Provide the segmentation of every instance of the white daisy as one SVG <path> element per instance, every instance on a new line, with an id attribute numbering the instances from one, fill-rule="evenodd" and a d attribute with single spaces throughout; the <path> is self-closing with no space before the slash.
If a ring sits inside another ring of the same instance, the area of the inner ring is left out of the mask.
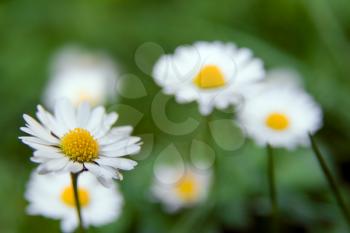
<path id="1" fill-rule="evenodd" d="M 251 50 L 244 48 L 237 48 L 235 44 L 231 43 L 213 42 L 197 42 L 190 46 L 181 46 L 176 49 L 174 54 L 162 56 L 156 64 L 153 71 L 153 76 L 157 84 L 161 86 L 166 94 L 174 94 L 178 103 L 184 103 L 194 101 L 198 102 L 201 114 L 206 115 L 210 114 L 214 107 L 221 109 L 225 109 L 231 104 L 236 104 L 240 102 L 242 94 L 249 85 L 264 78 L 264 70 L 262 60 L 253 57 Z"/>
<path id="2" fill-rule="evenodd" d="M 75 109 L 68 100 L 64 99 L 56 103 L 54 116 L 39 105 L 36 114 L 39 122 L 27 115 L 23 115 L 27 125 L 20 129 L 31 136 L 19 137 L 23 142 L 36 150 L 31 158 L 32 161 L 40 164 L 38 168 L 39 173 L 62 172 L 70 172 L 75 173 L 85 170 L 95 174 L 102 184 L 107 186 L 111 183 L 112 178 L 119 179 L 123 179 L 118 170 L 131 170 L 136 166 L 136 162 L 122 157 L 126 155 L 139 153 L 140 149 L 140 138 L 130 136 L 132 129 L 130 126 L 111 128 L 119 116 L 115 113 L 106 113 L 104 108 L 100 106 L 92 109 L 85 101 Z"/>
<path id="3" fill-rule="evenodd" d="M 61 174 L 39 175 L 34 171 L 27 186 L 25 197 L 29 203 L 27 210 L 28 214 L 33 215 L 41 215 L 49 218 L 61 220 L 61 228 L 63 232 L 73 232 L 78 226 L 78 219 L 75 206 L 74 194 L 69 174 Z M 79 178 L 78 191 L 81 207 L 81 213 L 84 220 L 85 228 L 91 225 L 98 226 L 110 223 L 116 220 L 120 215 L 123 203 L 123 199 L 116 186 L 106 189 L 98 183 L 95 177 L 88 173 L 82 173 Z"/>
<path id="4" fill-rule="evenodd" d="M 251 97 L 247 99 L 244 105 L 238 109 L 238 120 L 245 131 L 251 137 L 260 145 L 264 145 L 269 144 L 275 147 L 283 147 L 292 149 L 300 145 L 309 145 L 308 133 L 314 133 L 322 126 L 322 112 L 320 108 L 308 94 L 297 85 L 294 82 L 283 86 L 282 81 L 277 79 L 261 85 Z"/>
<path id="5" fill-rule="evenodd" d="M 211 171 L 200 171 L 193 168 L 188 167 L 184 174 L 182 169 L 177 166 L 164 166 L 157 175 L 154 180 L 152 188 L 152 192 L 154 197 L 165 205 L 166 209 L 170 212 L 174 212 L 181 208 L 190 207 L 203 201 L 206 199 L 209 192 L 212 174 Z M 169 180 L 174 181 L 176 182 L 169 182 Z M 170 176 L 174 176 L 173 180 Z M 180 179 L 176 178 L 180 177 Z"/>
<path id="6" fill-rule="evenodd" d="M 271 88 L 281 87 L 296 88 L 302 88 L 302 80 L 300 76 L 295 70 L 287 68 L 275 68 L 267 71 L 266 74 L 265 78 L 261 82 L 257 82 L 252 85 L 248 88 L 247 88 L 243 94 L 244 98 L 244 100 L 247 99 L 254 98 L 255 95 L 261 92 L 262 92 L 271 86 Z"/>
<path id="7" fill-rule="evenodd" d="M 51 77 L 44 93 L 43 100 L 48 107 L 53 108 L 56 101 L 62 98 L 68 98 L 73 104 L 77 105 L 83 101 L 86 101 L 93 105 L 98 105 L 106 103 L 106 101 L 113 98 L 116 92 L 115 87 L 117 79 L 117 71 L 111 59 L 107 56 L 105 54 L 93 53 L 74 47 L 66 47 L 58 52 L 58 54 L 53 59 L 51 71 Z"/>

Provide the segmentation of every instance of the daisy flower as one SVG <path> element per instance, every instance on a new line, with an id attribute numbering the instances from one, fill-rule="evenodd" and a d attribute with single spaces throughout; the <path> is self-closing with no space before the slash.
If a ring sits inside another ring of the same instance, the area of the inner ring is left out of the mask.
<path id="1" fill-rule="evenodd" d="M 100 182 L 106 186 L 111 184 L 112 178 L 117 179 L 123 179 L 119 170 L 132 170 L 137 163 L 131 159 L 121 158 L 124 156 L 140 152 L 140 138 L 130 136 L 132 129 L 130 126 L 120 127 L 111 127 L 117 121 L 118 115 L 115 113 L 106 113 L 104 108 L 100 106 L 91 109 L 89 104 L 85 102 L 80 104 L 76 109 L 68 100 L 64 99 L 56 103 L 54 115 L 52 115 L 39 105 L 36 114 L 38 121 L 28 115 L 24 115 L 26 125 L 20 129 L 31 136 L 20 137 L 21 141 L 35 150 L 31 160 L 36 163 L 39 163 L 38 172 L 42 174 L 53 172 L 66 172 L 77 173 L 81 171 L 88 171 L 96 175 Z"/>
<path id="2" fill-rule="evenodd" d="M 31 215 L 40 215 L 54 219 L 61 220 L 61 228 L 63 232 L 73 232 L 78 226 L 78 218 L 76 213 L 74 196 L 69 174 L 51 174 L 43 176 L 33 172 L 27 186 L 25 197 L 29 204 L 27 208 L 27 213 Z M 98 226 L 110 223 L 116 220 L 121 213 L 123 199 L 116 186 L 107 189 L 100 185 L 94 176 L 88 173 L 84 173 L 80 175 L 78 193 L 80 201 L 82 214 L 84 220 L 85 227 L 91 226 Z"/>
<path id="3" fill-rule="evenodd" d="M 211 179 L 212 174 L 211 171 L 199 171 L 189 167 L 188 167 L 183 175 L 183 169 L 176 166 L 165 166 L 159 170 L 160 172 L 155 179 L 152 188 L 152 192 L 154 197 L 158 200 L 165 205 L 166 211 L 173 212 L 186 207 L 190 207 L 203 201 L 207 198 L 209 191 Z M 168 182 L 171 180 L 176 182 Z M 162 178 L 167 177 L 167 180 Z M 170 178 L 171 175 L 174 179 Z M 176 178 L 181 177 L 178 179 Z"/>
<path id="4" fill-rule="evenodd" d="M 51 108 L 54 108 L 55 102 L 62 98 L 68 98 L 75 106 L 84 101 L 86 101 L 93 105 L 98 105 L 106 103 L 106 101 L 113 98 L 116 92 L 115 87 L 117 79 L 117 71 L 111 59 L 107 56 L 103 54 L 93 53 L 77 48 L 71 47 L 66 47 L 58 52 L 58 54 L 53 58 L 51 72 L 51 77 L 44 93 L 43 100 L 46 105 Z"/>
<path id="5" fill-rule="evenodd" d="M 320 108 L 307 93 L 294 83 L 286 86 L 280 85 L 282 81 L 277 79 L 261 85 L 253 96 L 247 99 L 244 105 L 238 109 L 238 121 L 247 134 L 249 136 L 255 140 L 258 145 L 264 145 L 269 144 L 274 147 L 283 147 L 292 149 L 300 145 L 309 145 L 308 133 L 314 133 L 322 126 L 322 112 Z"/>
<path id="6" fill-rule="evenodd" d="M 302 79 L 299 74 L 295 70 L 287 68 L 273 68 L 275 69 L 271 69 L 266 72 L 265 79 L 261 82 L 257 82 L 253 84 L 247 89 L 245 91 L 243 95 L 244 96 L 244 100 L 252 98 L 255 98 L 255 95 L 261 92 L 264 92 L 268 87 L 274 88 L 278 87 L 278 88 L 282 87 L 295 88 L 302 88 L 303 84 Z"/>
<path id="7" fill-rule="evenodd" d="M 161 86 L 164 92 L 167 94 L 175 95 L 177 102 L 182 103 L 197 101 L 199 105 L 200 114 L 207 115 L 213 111 L 213 108 L 224 109 L 230 105 L 240 103 L 241 98 L 244 91 L 249 85 L 264 78 L 264 70 L 262 60 L 253 57 L 251 50 L 244 48 L 237 48 L 235 44 L 231 43 L 213 42 L 197 42 L 190 46 L 181 46 L 176 49 L 174 54 L 162 56 L 155 65 L 153 72 L 153 76 L 157 84 Z"/>

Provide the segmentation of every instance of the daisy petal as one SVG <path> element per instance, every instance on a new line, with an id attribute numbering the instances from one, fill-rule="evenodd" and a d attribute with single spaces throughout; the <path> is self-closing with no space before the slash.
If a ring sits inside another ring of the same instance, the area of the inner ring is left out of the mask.
<path id="1" fill-rule="evenodd" d="M 112 178 L 111 174 L 108 174 L 108 171 L 105 170 L 99 166 L 95 164 L 91 163 L 85 163 L 84 165 L 90 172 L 96 176 L 100 183 L 106 187 L 110 187 L 112 184 Z"/>
<path id="2" fill-rule="evenodd" d="M 38 167 L 38 173 L 41 174 L 46 174 L 51 172 L 55 172 L 59 171 L 66 166 L 69 161 L 67 158 L 61 158 L 59 159 L 54 159 L 42 164 Z"/>
<path id="3" fill-rule="evenodd" d="M 137 144 L 129 146 L 128 146 L 124 148 L 119 149 L 114 151 L 101 151 L 101 155 L 103 155 L 109 157 L 121 157 L 127 155 L 133 155 L 139 153 L 141 146 Z"/>
<path id="4" fill-rule="evenodd" d="M 64 125 L 66 126 L 67 130 L 69 130 L 73 129 L 77 127 L 77 123 L 75 113 L 75 111 L 71 103 L 66 99 L 61 99 L 63 100 L 59 100 L 55 106 L 55 115 L 58 120 Z"/>
<path id="5" fill-rule="evenodd" d="M 116 143 L 115 143 L 104 147 L 100 150 L 104 152 L 117 151 L 128 146 L 135 144 L 141 140 L 141 138 L 137 137 L 129 137 L 127 138 L 122 140 Z"/>
<path id="6" fill-rule="evenodd" d="M 86 102 L 82 102 L 79 106 L 77 110 L 77 117 L 78 127 L 85 128 L 87 126 L 90 116 L 90 110 L 91 112 L 90 105 Z"/>
<path id="7" fill-rule="evenodd" d="M 92 112 L 88 123 L 86 127 L 86 129 L 93 133 L 100 127 L 104 118 L 105 113 L 105 109 L 104 108 L 100 106 L 101 107 L 96 107 Z"/>
<path id="8" fill-rule="evenodd" d="M 111 158 L 103 157 L 97 160 L 97 161 L 99 164 L 113 167 L 116 169 L 127 170 L 132 170 L 137 164 L 138 163 L 134 161 L 129 159 L 121 158 Z"/>
<path id="9" fill-rule="evenodd" d="M 77 162 L 69 161 L 69 162 L 63 170 L 63 172 L 77 173 L 83 170 L 83 164 Z"/>
<path id="10" fill-rule="evenodd" d="M 38 105 L 37 108 L 37 114 L 36 112 L 37 117 L 44 126 L 48 129 L 55 135 L 59 136 L 63 136 L 64 132 L 64 130 L 62 126 L 57 122 L 55 118 L 40 105 Z"/>
<path id="11" fill-rule="evenodd" d="M 52 136 L 48 130 L 46 129 L 34 119 L 28 115 L 24 114 L 23 117 L 25 121 L 26 121 L 28 125 L 27 126 L 34 135 L 32 136 L 36 136 L 42 139 L 43 140 L 53 143 L 58 143 L 58 139 Z"/>

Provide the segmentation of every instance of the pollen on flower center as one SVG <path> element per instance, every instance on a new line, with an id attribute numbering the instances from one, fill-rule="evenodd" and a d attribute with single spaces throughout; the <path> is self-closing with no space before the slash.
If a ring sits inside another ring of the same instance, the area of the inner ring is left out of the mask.
<path id="1" fill-rule="evenodd" d="M 288 117 L 284 114 L 278 113 L 271 113 L 266 119 L 266 125 L 270 128 L 274 130 L 281 131 L 286 130 L 289 126 L 289 121 Z"/>
<path id="2" fill-rule="evenodd" d="M 74 195 L 74 191 L 72 186 L 69 186 L 65 188 L 61 194 L 61 199 L 63 202 L 65 204 L 70 207 L 76 207 Z M 81 207 L 85 207 L 89 205 L 90 201 L 90 197 L 89 193 L 86 189 L 82 188 L 78 188 L 79 204 L 80 202 Z"/>
<path id="3" fill-rule="evenodd" d="M 191 201 L 196 199 L 198 195 L 199 189 L 198 184 L 196 180 L 193 176 L 194 175 L 186 175 L 177 183 L 175 188 L 178 196 L 182 199 L 186 201 Z"/>
<path id="4" fill-rule="evenodd" d="M 200 88 L 207 89 L 212 88 L 216 88 L 224 86 L 226 84 L 225 81 L 224 76 L 218 67 L 214 65 L 208 65 L 203 68 L 200 71 L 194 79 L 193 82 L 196 85 Z"/>
<path id="5" fill-rule="evenodd" d="M 80 128 L 75 128 L 62 137 L 61 141 L 60 146 L 64 154 L 71 160 L 78 162 L 91 162 L 98 158 L 98 154 L 99 146 L 97 142 L 93 137 L 87 130 Z"/>

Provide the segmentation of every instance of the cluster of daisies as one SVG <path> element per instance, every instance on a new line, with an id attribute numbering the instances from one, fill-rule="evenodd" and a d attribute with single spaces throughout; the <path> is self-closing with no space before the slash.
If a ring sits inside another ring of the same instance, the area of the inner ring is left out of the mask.
<path id="1" fill-rule="evenodd" d="M 25 196 L 29 204 L 27 212 L 32 215 L 40 215 L 54 219 L 61 220 L 61 231 L 66 232 L 73 232 L 79 225 L 79 216 L 77 212 L 73 186 L 71 180 L 71 174 L 79 174 L 78 189 L 78 195 L 84 227 L 105 225 L 114 221 L 122 214 L 123 196 L 117 185 L 112 180 L 122 180 L 121 170 L 132 170 L 138 164 L 133 160 L 124 156 L 137 154 L 141 148 L 141 141 L 139 137 L 131 136 L 133 126 L 113 126 L 119 117 L 117 113 L 107 113 L 103 105 L 117 97 L 115 88 L 118 83 L 118 73 L 111 59 L 103 53 L 93 53 L 77 47 L 66 47 L 55 55 L 51 65 L 50 79 L 43 95 L 43 102 L 45 107 L 38 105 L 36 113 L 36 119 L 28 115 L 23 115 L 26 125 L 20 129 L 29 136 L 20 136 L 21 141 L 35 150 L 30 160 L 39 166 L 33 171 L 27 186 Z M 159 176 L 164 177 L 170 174 L 178 179 L 168 183 L 154 176 L 154 183 L 150 191 L 156 199 L 161 201 L 165 204 L 166 210 L 174 211 L 184 207 L 188 207 L 205 199 L 209 186 L 211 177 L 209 173 L 200 173 L 196 170 L 189 167 L 184 175 L 182 170 L 175 166 L 169 166 L 162 170 Z"/>
<path id="2" fill-rule="evenodd" d="M 76 198 L 79 200 L 84 227 L 91 225 L 98 226 L 115 221 L 122 211 L 123 197 L 113 179 L 122 180 L 122 170 L 131 170 L 138 164 L 127 156 L 138 154 L 141 148 L 141 139 L 131 135 L 133 126 L 114 126 L 118 118 L 118 114 L 114 112 L 108 113 L 102 105 L 115 98 L 118 73 L 111 59 L 103 53 L 95 54 L 76 48 L 65 48 L 55 57 L 52 63 L 50 79 L 43 96 L 43 101 L 47 110 L 39 104 L 37 108 L 36 119 L 24 114 L 26 125 L 20 129 L 28 135 L 19 138 L 34 150 L 31 160 L 39 166 L 33 173 L 27 187 L 26 198 L 29 202 L 28 213 L 60 220 L 62 232 L 71 232 L 79 226 Z M 162 56 L 154 66 L 153 75 L 155 81 L 166 94 L 174 95 L 178 103 L 198 102 L 199 110 L 202 115 L 210 115 L 215 108 L 222 110 L 235 105 L 237 112 L 235 117 L 246 134 L 260 145 L 278 147 L 292 148 L 309 143 L 308 134 L 314 134 L 321 126 L 322 113 L 320 108 L 304 90 L 294 76 L 284 72 L 265 72 L 262 60 L 254 57 L 250 49 L 236 47 L 234 43 L 211 42 L 197 42 L 192 45 L 178 47 L 173 54 Z M 183 170 L 175 166 L 165 166 L 154 181 L 151 191 L 156 199 L 164 204 L 167 210 L 175 211 L 184 207 L 190 207 L 205 200 L 208 195 L 212 178 L 212 171 L 200 171 L 187 164 Z M 78 187 L 75 191 L 71 181 L 72 175 L 79 175 Z"/>
<path id="3" fill-rule="evenodd" d="M 204 116 L 210 115 L 215 109 L 222 110 L 232 107 L 236 108 L 232 123 L 237 122 L 246 136 L 252 139 L 259 145 L 267 148 L 269 156 L 268 171 L 273 171 L 273 155 L 271 148 L 278 147 L 293 149 L 299 146 L 309 146 L 314 133 L 322 127 L 322 112 L 320 107 L 303 88 L 297 75 L 290 70 L 282 69 L 272 70 L 265 72 L 262 60 L 255 57 L 250 49 L 237 47 L 234 43 L 212 42 L 196 42 L 195 44 L 177 47 L 173 54 L 162 56 L 154 66 L 153 75 L 155 82 L 160 86 L 165 94 L 173 95 L 178 103 L 197 102 L 200 113 Z M 210 182 L 210 176 L 202 179 L 185 172 L 180 185 L 173 185 L 173 191 L 165 190 L 159 191 L 157 185 L 154 190 L 162 201 L 168 204 L 169 209 L 176 209 L 182 206 L 188 206 L 194 203 L 193 200 L 199 201 L 206 199 Z M 274 172 L 268 172 L 272 210 L 272 215 L 276 214 L 275 206 L 277 206 Z M 328 176 L 328 181 L 334 184 L 332 178 Z M 179 195 L 173 194 L 180 191 L 185 193 Z M 326 175 L 326 167 L 322 166 Z M 210 170 L 205 174 L 212 174 Z"/>
<path id="4" fill-rule="evenodd" d="M 301 145 L 309 145 L 308 135 L 316 132 L 322 126 L 322 113 L 320 107 L 314 101 L 311 96 L 304 91 L 295 74 L 287 70 L 274 70 L 265 72 L 262 60 L 255 57 L 250 49 L 244 48 L 238 48 L 234 43 L 212 42 L 197 42 L 192 45 L 177 47 L 174 54 L 162 56 L 155 66 L 153 74 L 156 83 L 162 87 L 164 93 L 174 95 L 178 103 L 186 103 L 194 101 L 198 103 L 200 114 L 209 116 L 215 108 L 222 110 L 234 105 L 237 113 L 235 117 L 246 134 L 260 145 L 270 145 L 274 147 L 283 147 L 291 149 Z"/>
<path id="5" fill-rule="evenodd" d="M 122 195 L 113 179 L 121 180 L 123 177 L 121 171 L 133 169 L 138 163 L 124 156 L 137 154 L 141 148 L 141 139 L 131 135 L 133 127 L 129 126 L 113 127 L 119 116 L 116 112 L 107 113 L 102 105 L 113 97 L 117 78 L 117 73 L 112 61 L 105 54 L 91 53 L 76 47 L 64 49 L 57 54 L 52 62 L 51 77 L 43 96 L 43 101 L 48 109 L 52 110 L 53 114 L 40 105 L 37 108 L 36 119 L 24 114 L 25 126 L 20 129 L 30 136 L 20 136 L 21 141 L 35 150 L 30 160 L 39 165 L 30 178 L 25 196 L 29 203 L 27 210 L 29 214 L 40 215 L 55 219 L 61 220 L 61 228 L 63 232 L 73 232 L 79 225 L 79 219 L 73 185 L 71 181 L 71 175 L 78 175 L 78 186 L 76 191 L 81 209 L 81 215 L 85 229 L 90 225 L 98 226 L 109 223 L 117 219 L 122 210 L 123 200 Z"/>

